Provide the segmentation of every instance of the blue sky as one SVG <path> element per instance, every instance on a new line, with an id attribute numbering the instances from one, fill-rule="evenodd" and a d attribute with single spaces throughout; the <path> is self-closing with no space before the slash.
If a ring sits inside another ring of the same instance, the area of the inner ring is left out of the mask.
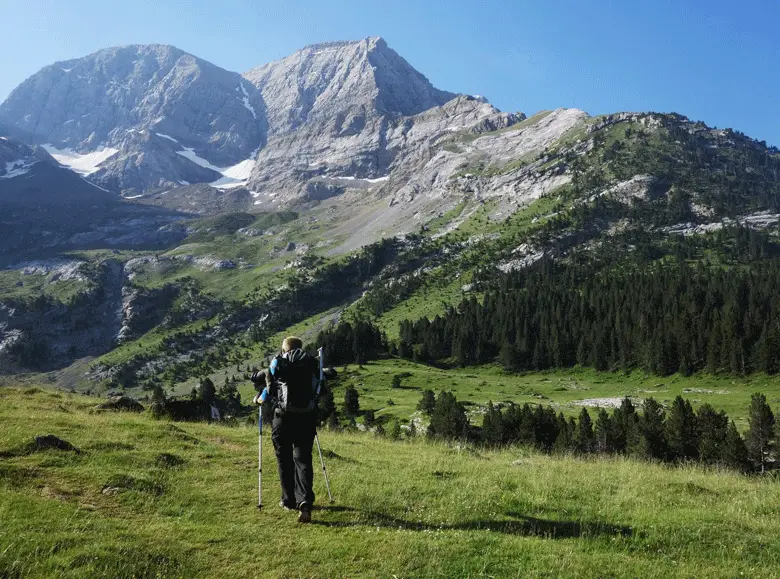
<path id="1" fill-rule="evenodd" d="M 559 0 L 555 2 L 479 0 L 363 0 L 266 2 L 245 0 L 127 0 L 123 2 L 84 0 L 0 0 L 2 18 L 0 99 L 4 99 L 16 85 L 48 63 L 80 56 L 111 45 L 154 42 L 172 44 L 225 68 L 240 72 L 286 55 L 307 44 L 329 40 L 355 39 L 378 35 L 441 89 L 487 96 L 501 110 L 532 112 L 562 106 L 580 108 L 594 114 L 631 110 L 674 111 L 718 127 L 731 127 L 780 147 L 780 3 L 776 0 Z"/>

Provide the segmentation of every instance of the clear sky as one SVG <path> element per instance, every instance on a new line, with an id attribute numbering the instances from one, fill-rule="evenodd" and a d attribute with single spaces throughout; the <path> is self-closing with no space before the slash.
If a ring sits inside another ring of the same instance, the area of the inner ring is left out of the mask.
<path id="1" fill-rule="evenodd" d="M 108 46 L 151 42 L 172 44 L 227 69 L 241 72 L 316 42 L 379 36 L 441 89 L 483 95 L 502 110 L 532 112 L 561 106 L 581 108 L 592 114 L 622 111 L 674 111 L 718 127 L 730 127 L 780 147 L 780 0 L 565 0 L 549 1 L 495 0 L 297 0 L 269 2 L 258 0 L 0 0 L 0 99 L 4 99 L 16 85 L 48 63 L 80 56 Z"/>

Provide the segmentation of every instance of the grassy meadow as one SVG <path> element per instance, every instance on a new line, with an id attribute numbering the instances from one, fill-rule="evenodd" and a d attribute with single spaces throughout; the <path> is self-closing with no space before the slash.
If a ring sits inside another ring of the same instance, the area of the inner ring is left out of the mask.
<path id="1" fill-rule="evenodd" d="M 438 394 L 442 390 L 450 391 L 466 406 L 473 424 L 481 424 L 481 411 L 489 402 L 550 405 L 566 415 L 576 416 L 586 404 L 591 410 L 591 416 L 595 420 L 597 406 L 605 406 L 627 396 L 637 403 L 651 396 L 667 408 L 678 394 L 689 400 L 695 408 L 707 402 L 717 410 L 725 410 L 734 421 L 741 432 L 747 429 L 747 415 L 751 395 L 756 392 L 764 393 L 771 407 L 780 411 L 780 377 L 759 374 L 746 377 L 699 375 L 687 377 L 678 374 L 665 377 L 649 375 L 637 370 L 629 374 L 600 372 L 590 369 L 575 369 L 523 374 L 508 373 L 494 365 L 452 370 L 442 369 L 401 359 L 386 359 L 367 363 L 361 367 L 354 365 L 337 368 L 341 378 L 332 384 L 337 405 L 342 403 L 345 386 L 352 385 L 359 391 L 361 410 L 372 410 L 380 421 L 400 420 L 405 423 L 414 415 L 423 391 L 429 388 Z M 253 386 L 247 382 L 239 387 L 245 401 L 253 395 Z M 400 388 L 392 388 L 392 378 L 397 374 L 403 376 Z M 224 379 L 224 374 L 218 373 L 212 377 L 218 386 Z"/>
<path id="2" fill-rule="evenodd" d="M 275 464 L 267 431 L 265 438 L 265 509 L 256 509 L 257 429 L 246 421 L 231 426 L 154 420 L 150 415 L 96 411 L 97 399 L 45 390 L 7 387 L 0 389 L 0 577 L 671 577 L 774 577 L 780 565 L 780 486 L 776 481 L 690 467 L 675 468 L 623 459 L 581 459 L 544 456 L 521 448 L 492 451 L 417 441 L 394 442 L 368 434 L 321 432 L 336 502 L 329 506 L 319 472 L 314 478 L 319 507 L 310 526 L 297 525 L 294 514 L 279 509 Z M 81 452 L 53 450 L 34 451 L 29 445 L 35 435 L 51 433 L 73 443 Z"/>

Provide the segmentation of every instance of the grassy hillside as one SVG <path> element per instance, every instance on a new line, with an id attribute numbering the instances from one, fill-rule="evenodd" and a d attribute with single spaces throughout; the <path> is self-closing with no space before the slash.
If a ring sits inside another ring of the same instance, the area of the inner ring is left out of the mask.
<path id="1" fill-rule="evenodd" d="M 780 565 L 780 488 L 776 482 L 692 468 L 670 468 L 620 459 L 596 461 L 546 457 L 520 449 L 490 452 L 416 442 L 395 443 L 368 435 L 322 432 L 336 505 L 320 501 L 313 525 L 302 527 L 276 505 L 276 478 L 268 436 L 266 440 L 266 508 L 256 510 L 256 429 L 250 425 L 227 426 L 157 421 L 146 415 L 95 412 L 95 399 L 36 390 L 0 389 L 3 418 L 0 454 L 0 576 L 7 577 L 238 577 L 621 576 L 772 577 Z M 27 445 L 36 434 L 52 433 L 73 443 L 82 453 L 52 450 L 35 452 Z M 317 477 L 314 490 L 324 497 L 323 481 Z"/>

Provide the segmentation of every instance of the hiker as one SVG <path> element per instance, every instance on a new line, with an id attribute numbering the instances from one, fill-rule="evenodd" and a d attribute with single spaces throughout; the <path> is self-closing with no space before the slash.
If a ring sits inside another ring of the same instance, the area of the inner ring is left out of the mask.
<path id="1" fill-rule="evenodd" d="M 277 459 L 281 490 L 280 506 L 289 510 L 296 509 L 300 512 L 298 522 L 305 523 L 311 522 L 311 511 L 314 500 L 312 454 L 317 423 L 317 397 L 319 385 L 319 370 L 317 358 L 309 355 L 302 349 L 303 345 L 299 338 L 291 336 L 284 339 L 281 353 L 272 360 L 269 369 L 253 373 L 251 379 L 257 388 L 263 390 L 252 400 L 256 404 L 271 403 L 273 407 L 272 439 Z"/>

